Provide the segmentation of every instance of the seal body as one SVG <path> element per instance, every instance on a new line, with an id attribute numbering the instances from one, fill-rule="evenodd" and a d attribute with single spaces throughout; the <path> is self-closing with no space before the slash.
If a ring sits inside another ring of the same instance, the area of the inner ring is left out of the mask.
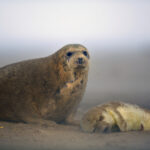
<path id="1" fill-rule="evenodd" d="M 139 107 L 139 106 L 131 104 L 120 102 L 110 102 L 110 103 L 99 105 L 93 108 L 86 113 L 83 117 L 81 121 L 81 127 L 83 131 L 88 132 L 104 132 L 123 131 L 127 131 L 150 130 L 150 111 Z"/>
<path id="2" fill-rule="evenodd" d="M 65 46 L 53 54 L 48 57 L 30 60 L 25 61 L 13 64 L 0 68 L 0 120 L 13 121 L 33 122 L 39 119 L 51 120 L 59 123 L 65 121 L 76 112 L 78 106 L 83 96 L 86 86 L 88 76 L 89 62 L 89 54 L 87 50 L 84 46 L 77 44 L 71 44 Z"/>

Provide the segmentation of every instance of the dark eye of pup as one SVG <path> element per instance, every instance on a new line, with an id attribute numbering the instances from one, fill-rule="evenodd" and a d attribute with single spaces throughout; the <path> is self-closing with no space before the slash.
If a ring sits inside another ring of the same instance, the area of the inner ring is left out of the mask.
<path id="1" fill-rule="evenodd" d="M 100 116 L 99 121 L 101 121 L 105 118 L 103 116 Z"/>
<path id="2" fill-rule="evenodd" d="M 73 52 L 68 52 L 67 55 L 69 57 L 73 55 Z"/>
<path id="3" fill-rule="evenodd" d="M 83 54 L 86 56 L 88 56 L 88 53 L 85 51 L 83 51 Z"/>

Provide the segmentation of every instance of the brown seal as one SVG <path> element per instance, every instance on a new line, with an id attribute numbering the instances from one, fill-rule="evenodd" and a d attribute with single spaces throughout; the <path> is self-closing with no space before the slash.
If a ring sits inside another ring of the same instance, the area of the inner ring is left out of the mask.
<path id="1" fill-rule="evenodd" d="M 8 121 L 25 122 L 38 122 L 42 119 L 43 120 L 51 120 L 59 123 L 67 121 L 71 121 L 72 118 L 77 109 L 78 105 L 82 98 L 86 87 L 88 75 L 89 63 L 89 55 L 88 50 L 84 46 L 77 44 L 71 44 L 65 46 L 59 50 L 55 53 L 47 57 L 43 58 L 36 59 L 24 61 L 17 63 L 13 64 L 0 68 L 0 120 Z"/>
<path id="2" fill-rule="evenodd" d="M 99 105 L 90 109 L 83 117 L 81 121 L 81 127 L 83 131 L 88 132 L 105 132 L 124 131 L 135 131 L 146 130 L 144 131 L 150 130 L 150 111 L 140 107 L 136 105 L 131 104 L 122 102 L 109 102 L 109 103 L 101 105 Z"/>

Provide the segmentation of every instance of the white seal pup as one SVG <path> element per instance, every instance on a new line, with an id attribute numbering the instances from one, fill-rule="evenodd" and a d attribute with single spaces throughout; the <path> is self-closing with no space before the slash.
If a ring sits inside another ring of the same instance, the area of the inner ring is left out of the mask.
<path id="1" fill-rule="evenodd" d="M 104 132 L 123 131 L 135 131 L 139 130 L 139 131 L 143 130 L 145 131 L 150 130 L 150 111 L 146 109 L 140 107 L 136 105 L 131 104 L 122 102 L 111 102 L 101 105 L 99 105 L 90 109 L 83 117 L 81 121 L 81 127 L 83 131 L 88 132 Z"/>

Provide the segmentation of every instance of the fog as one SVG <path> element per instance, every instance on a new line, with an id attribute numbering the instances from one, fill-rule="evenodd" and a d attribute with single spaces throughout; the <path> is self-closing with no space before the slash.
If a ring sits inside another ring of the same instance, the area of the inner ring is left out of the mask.
<path id="1" fill-rule="evenodd" d="M 90 67 L 89 78 L 86 92 L 82 103 L 81 104 L 82 107 L 90 107 L 103 102 L 115 100 L 127 101 L 128 102 L 140 104 L 142 106 L 150 108 L 150 43 L 150 2 L 147 0 L 104 0 L 70 1 L 66 0 L 58 1 L 44 1 L 40 0 L 34 1 L 19 1 L 15 0 L 11 1 L 7 0 L 5 1 L 0 1 L 0 67 L 12 63 L 23 60 L 42 57 L 50 55 L 63 46 L 70 43 L 79 43 L 85 45 L 89 50 L 91 56 L 90 59 Z"/>
<path id="2" fill-rule="evenodd" d="M 76 114 L 76 119 L 80 120 L 84 113 L 90 108 L 99 104 L 110 101 L 122 101 L 136 104 L 150 109 L 150 0 L 52 0 L 0 0 L 0 67 L 20 61 L 43 57 L 50 55 L 58 50 L 66 44 L 77 43 L 84 45 L 89 50 L 90 56 L 90 66 L 88 82 L 85 94 Z M 141 149 L 145 150 L 150 148 L 149 142 L 150 136 L 149 132 L 122 132 L 105 134 L 99 133 L 95 133 L 91 134 L 82 132 L 80 128 L 76 126 L 66 125 L 50 126 L 44 125 L 4 122 L 0 121 L 0 144 L 2 149 L 30 149 L 105 149 L 110 150 Z M 141 123 L 141 129 L 143 129 L 143 123 Z"/>
<path id="3" fill-rule="evenodd" d="M 83 101 L 87 102 L 87 98 L 89 100 L 88 102 L 89 106 L 103 103 L 107 101 L 112 101 L 112 100 L 129 102 L 131 103 L 135 103 L 145 107 L 150 108 L 149 99 L 150 101 L 150 49 L 140 50 L 127 49 L 125 52 L 125 50 L 121 52 L 120 51 L 102 52 L 96 53 L 92 55 L 91 60 L 91 65 L 90 69 L 88 86 L 86 94 Z"/>

